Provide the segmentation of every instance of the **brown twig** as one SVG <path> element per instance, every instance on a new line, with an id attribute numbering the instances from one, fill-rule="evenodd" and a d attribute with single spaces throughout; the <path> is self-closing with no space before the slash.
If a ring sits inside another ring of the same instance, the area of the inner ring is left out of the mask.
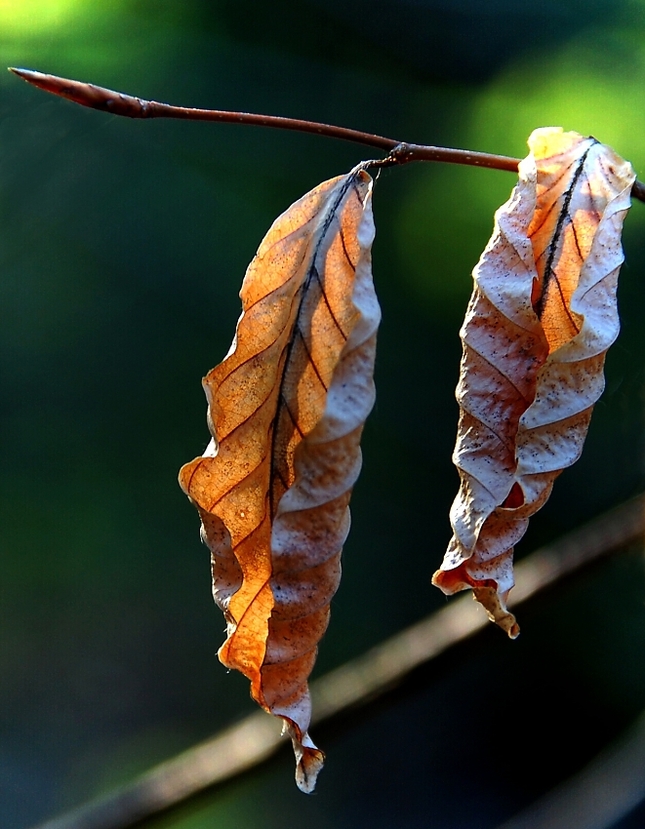
<path id="1" fill-rule="evenodd" d="M 637 179 L 632 188 L 632 196 L 640 201 L 645 202 L 645 184 Z"/>
<path id="2" fill-rule="evenodd" d="M 36 829 L 130 829 L 213 786 L 225 782 L 258 765 L 275 753 L 283 742 L 275 719 L 258 710 L 234 726 L 149 771 L 115 792 L 41 825 Z M 315 725 L 351 708 L 366 704 L 404 678 L 409 672 L 484 628 L 488 623 L 484 612 L 465 596 L 451 602 L 446 607 L 398 634 L 354 660 L 313 682 L 311 686 Z M 551 545 L 537 551 L 516 566 L 516 584 L 509 605 L 515 607 L 582 566 L 643 537 L 645 533 L 645 495 L 641 495 L 603 515 Z"/>
<path id="3" fill-rule="evenodd" d="M 517 172 L 519 159 L 506 156 L 460 149 L 403 142 L 383 136 L 328 124 L 279 116 L 176 106 L 148 100 L 107 89 L 99 86 L 32 70 L 11 67 L 10 71 L 36 87 L 84 106 L 127 117 L 140 119 L 163 118 L 243 124 L 297 131 L 354 142 L 387 152 L 387 158 L 375 163 L 397 165 L 418 161 L 432 161 L 488 168 L 504 171 Z M 645 184 L 637 180 L 632 189 L 632 197 L 645 202 Z"/>
<path id="4" fill-rule="evenodd" d="M 188 120 L 225 122 L 291 130 L 355 142 L 389 153 L 385 163 L 402 164 L 417 161 L 434 161 L 490 168 L 504 171 L 517 172 L 519 159 L 505 156 L 459 149 L 409 143 L 374 134 L 337 126 L 291 118 L 250 113 L 181 107 L 143 99 L 114 91 L 98 86 L 26 69 L 10 68 L 12 72 L 31 84 L 51 93 L 88 107 L 132 118 L 172 118 Z M 645 201 L 645 186 L 637 181 L 632 192 L 636 198 Z"/>

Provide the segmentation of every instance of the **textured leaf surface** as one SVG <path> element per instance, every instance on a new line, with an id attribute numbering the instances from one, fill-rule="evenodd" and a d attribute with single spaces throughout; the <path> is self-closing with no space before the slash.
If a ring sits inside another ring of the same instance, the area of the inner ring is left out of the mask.
<path id="1" fill-rule="evenodd" d="M 457 440 L 453 458 L 460 474 L 460 489 L 450 512 L 454 535 L 433 582 L 447 594 L 470 588 L 492 618 L 514 638 L 520 630 L 505 604 L 513 583 L 512 560 L 514 544 L 524 535 L 530 517 L 547 501 L 556 476 L 580 456 L 593 406 L 604 389 L 603 365 L 606 351 L 619 332 L 615 285 L 623 256 L 620 238 L 634 176 L 631 166 L 595 139 L 554 128 L 536 130 L 529 140 L 530 155 L 520 163 L 518 183 L 508 202 L 498 210 L 493 235 L 473 274 L 475 285 L 461 333 L 463 352 L 457 395 L 460 411 Z"/>
<path id="2" fill-rule="evenodd" d="M 360 439 L 364 421 L 374 402 L 373 365 L 380 312 L 372 284 L 370 251 L 374 235 L 370 176 L 359 170 L 319 185 L 278 218 L 266 236 L 248 270 L 241 291 L 243 310 L 230 353 L 204 380 L 213 439 L 204 455 L 181 468 L 180 484 L 198 508 L 202 522 L 202 534 L 212 553 L 214 595 L 227 620 L 227 638 L 218 655 L 223 663 L 244 673 L 251 681 L 251 695 L 266 710 L 283 718 L 293 741 L 297 762 L 296 779 L 301 790 L 312 791 L 324 758 L 309 737 L 310 703 L 307 680 L 315 660 L 317 645 L 328 624 L 330 601 L 339 584 L 341 548 L 349 530 L 349 498 L 361 466 Z"/>

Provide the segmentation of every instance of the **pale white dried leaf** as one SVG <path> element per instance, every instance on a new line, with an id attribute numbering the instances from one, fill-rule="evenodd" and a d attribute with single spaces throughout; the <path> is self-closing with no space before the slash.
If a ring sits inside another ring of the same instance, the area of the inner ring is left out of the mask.
<path id="1" fill-rule="evenodd" d="M 461 413 L 453 459 L 460 473 L 460 489 L 450 512 L 453 535 L 440 570 L 436 572 L 432 582 L 449 594 L 470 587 L 493 619 L 514 638 L 520 629 L 505 604 L 513 584 L 512 549 L 525 531 L 530 517 L 547 501 L 556 476 L 580 457 L 593 406 L 604 389 L 604 354 L 619 332 L 616 298 L 617 277 L 622 260 L 621 231 L 635 177 L 631 166 L 599 141 L 557 128 L 536 129 L 529 140 L 530 155 L 519 164 L 519 180 L 508 202 L 496 212 L 494 233 L 473 273 L 475 286 L 461 332 L 463 352 L 457 395 Z"/>

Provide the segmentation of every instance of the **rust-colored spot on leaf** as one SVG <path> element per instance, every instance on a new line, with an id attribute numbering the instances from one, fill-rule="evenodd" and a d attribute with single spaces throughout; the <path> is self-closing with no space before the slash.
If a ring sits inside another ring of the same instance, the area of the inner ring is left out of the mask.
<path id="1" fill-rule="evenodd" d="M 513 485 L 509 494 L 501 506 L 506 509 L 516 509 L 522 506 L 524 502 L 524 494 L 521 487 L 517 481 Z"/>

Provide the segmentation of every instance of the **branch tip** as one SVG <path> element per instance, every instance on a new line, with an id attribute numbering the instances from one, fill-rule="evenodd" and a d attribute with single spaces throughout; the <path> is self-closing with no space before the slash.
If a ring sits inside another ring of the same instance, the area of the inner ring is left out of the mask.
<path id="1" fill-rule="evenodd" d="M 188 120 L 211 121 L 252 125 L 312 133 L 332 138 L 351 141 L 382 150 L 388 154 L 380 166 L 398 165 L 416 161 L 429 161 L 450 163 L 516 172 L 519 159 L 480 152 L 402 142 L 387 137 L 343 127 L 285 117 L 250 113 L 183 107 L 143 99 L 94 85 L 28 69 L 9 67 L 9 71 L 36 87 L 84 106 L 131 118 L 165 117 Z M 645 203 L 645 183 L 636 180 L 632 190 L 632 197 Z"/>

